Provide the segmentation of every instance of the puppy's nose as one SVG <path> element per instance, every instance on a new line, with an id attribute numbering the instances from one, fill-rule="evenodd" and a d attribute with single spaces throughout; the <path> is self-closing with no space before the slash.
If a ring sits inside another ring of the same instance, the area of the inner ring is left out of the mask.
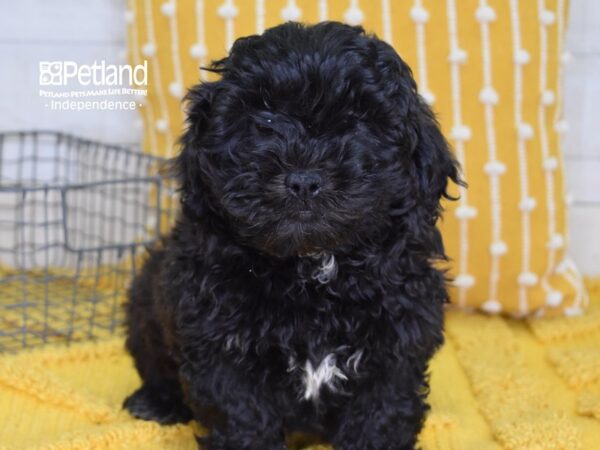
<path id="1" fill-rule="evenodd" d="M 312 198 L 317 196 L 320 191 L 322 183 L 322 178 L 317 173 L 308 171 L 303 171 L 299 172 L 289 173 L 285 179 L 285 183 L 288 190 L 290 192 L 294 195 L 301 198 Z"/>

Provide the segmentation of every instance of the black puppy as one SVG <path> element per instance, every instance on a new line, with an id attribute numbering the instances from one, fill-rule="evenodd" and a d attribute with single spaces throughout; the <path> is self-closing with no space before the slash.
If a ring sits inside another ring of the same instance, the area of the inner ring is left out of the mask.
<path id="1" fill-rule="evenodd" d="M 442 239 L 436 225 L 449 179 L 460 182 L 456 164 L 432 114 L 418 94 L 410 69 L 390 46 L 358 28 L 331 22 L 310 26 L 288 23 L 236 41 L 228 57 L 212 64 L 212 70 L 221 75 L 220 80 L 195 86 L 188 94 L 188 127 L 181 140 L 182 150 L 174 165 L 181 184 L 181 216 L 162 247 L 154 251 L 131 287 L 127 321 L 127 346 L 144 383 L 123 405 L 136 417 L 168 424 L 195 418 L 212 429 L 209 436 L 200 440 L 210 450 L 285 450 L 284 433 L 302 429 L 320 435 L 341 450 L 413 449 L 427 410 L 428 362 L 443 340 L 443 305 L 447 297 L 444 274 L 435 268 L 435 261 L 444 258 Z"/>

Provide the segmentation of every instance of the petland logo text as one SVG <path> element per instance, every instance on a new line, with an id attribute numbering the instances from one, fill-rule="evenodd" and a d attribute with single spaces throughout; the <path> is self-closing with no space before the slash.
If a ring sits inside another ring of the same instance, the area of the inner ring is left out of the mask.
<path id="1" fill-rule="evenodd" d="M 68 86 L 70 82 L 78 83 L 81 86 L 122 86 L 126 84 L 130 86 L 136 85 L 143 86 L 147 86 L 147 61 L 141 64 L 134 66 L 127 64 L 118 65 L 112 64 L 107 65 L 105 61 L 98 62 L 96 61 L 92 64 L 78 64 L 73 61 L 40 61 L 39 66 L 39 82 L 40 86 Z"/>
<path id="2" fill-rule="evenodd" d="M 135 66 L 127 64 L 108 64 L 104 61 L 96 61 L 92 64 L 79 64 L 73 61 L 39 61 L 39 96 L 44 100 L 44 106 L 54 111 L 78 111 L 99 110 L 103 111 L 132 110 L 142 106 L 147 96 L 148 72 L 147 60 Z"/>

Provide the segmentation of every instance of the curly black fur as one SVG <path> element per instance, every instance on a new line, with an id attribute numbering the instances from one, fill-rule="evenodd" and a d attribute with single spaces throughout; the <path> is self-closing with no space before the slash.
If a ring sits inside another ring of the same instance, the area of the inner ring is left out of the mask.
<path id="1" fill-rule="evenodd" d="M 175 167 L 181 183 L 182 213 L 161 249 L 154 251 L 130 289 L 127 344 L 144 385 L 125 401 L 125 407 L 136 417 L 170 423 L 196 418 L 212 430 L 200 444 L 211 450 L 285 450 L 285 434 L 299 429 L 318 434 L 341 450 L 413 449 L 427 410 L 427 363 L 443 340 L 443 305 L 447 297 L 444 274 L 433 266 L 445 255 L 437 223 L 449 179 L 460 182 L 456 164 L 432 114 L 417 93 L 411 71 L 390 46 L 358 28 L 331 22 L 310 26 L 288 23 L 236 41 L 229 55 L 211 66 L 221 79 L 194 87 L 188 94 L 188 126 Z"/>

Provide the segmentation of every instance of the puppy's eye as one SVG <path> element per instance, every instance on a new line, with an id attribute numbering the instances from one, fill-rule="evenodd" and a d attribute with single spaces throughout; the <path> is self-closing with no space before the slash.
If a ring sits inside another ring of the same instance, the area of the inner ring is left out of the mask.
<path id="1" fill-rule="evenodd" d="M 255 122 L 255 126 L 258 131 L 264 134 L 272 134 L 275 132 L 273 128 L 273 120 L 269 118 L 262 121 L 259 121 Z"/>

